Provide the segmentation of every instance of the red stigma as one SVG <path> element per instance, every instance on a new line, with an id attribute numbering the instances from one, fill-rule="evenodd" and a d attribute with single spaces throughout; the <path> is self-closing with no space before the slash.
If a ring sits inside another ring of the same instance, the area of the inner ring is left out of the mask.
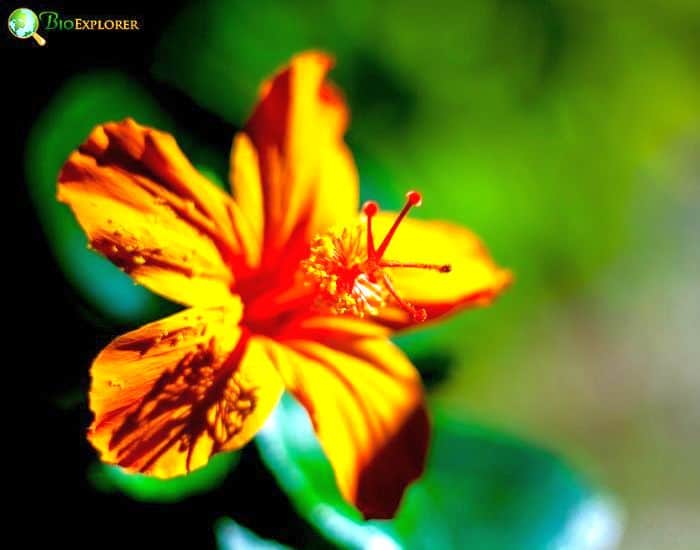
<path id="1" fill-rule="evenodd" d="M 376 215 L 379 209 L 378 203 L 375 201 L 368 201 L 363 205 L 362 210 L 364 214 L 370 217 Z"/>
<path id="2" fill-rule="evenodd" d="M 420 192 L 414 190 L 410 190 L 406 195 L 408 203 L 412 205 L 413 206 L 420 206 L 422 203 L 422 196 Z"/>

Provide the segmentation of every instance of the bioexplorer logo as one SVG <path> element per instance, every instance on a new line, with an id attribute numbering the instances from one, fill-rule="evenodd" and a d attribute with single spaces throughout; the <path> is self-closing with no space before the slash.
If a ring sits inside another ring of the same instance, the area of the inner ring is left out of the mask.
<path id="1" fill-rule="evenodd" d="M 33 38 L 38 45 L 44 46 L 48 41 L 38 33 L 39 29 L 49 32 L 57 31 L 61 32 L 108 31 L 141 31 L 143 26 L 139 17 L 86 16 L 67 16 L 55 11 L 41 11 L 38 15 L 29 8 L 18 8 L 11 12 L 8 18 L 8 29 L 13 36 L 20 39 Z"/>

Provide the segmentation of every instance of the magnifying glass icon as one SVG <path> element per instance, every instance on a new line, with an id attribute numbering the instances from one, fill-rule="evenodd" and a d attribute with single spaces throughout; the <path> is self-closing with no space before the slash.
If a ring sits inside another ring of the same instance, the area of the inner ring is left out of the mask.
<path id="1" fill-rule="evenodd" d="M 46 41 L 37 31 L 39 28 L 39 19 L 35 12 L 27 8 L 18 8 L 13 11 L 8 18 L 8 28 L 11 34 L 17 38 L 24 39 L 33 38 L 39 46 L 44 46 Z"/>

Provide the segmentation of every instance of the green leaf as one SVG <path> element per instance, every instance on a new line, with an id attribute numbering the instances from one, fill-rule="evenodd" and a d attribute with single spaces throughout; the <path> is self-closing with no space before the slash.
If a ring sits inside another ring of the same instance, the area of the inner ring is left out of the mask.
<path id="1" fill-rule="evenodd" d="M 218 550 L 283 550 L 288 549 L 288 547 L 273 541 L 263 539 L 257 536 L 256 534 L 228 518 L 221 518 L 216 522 L 214 526 Z"/>
<path id="2" fill-rule="evenodd" d="M 317 442 L 306 413 L 290 396 L 286 395 L 256 440 L 264 461 L 301 514 L 327 538 L 342 548 L 357 549 L 370 547 L 423 549 L 478 548 L 482 550 L 533 549 L 600 549 L 613 547 L 620 535 L 620 520 L 616 507 L 557 457 L 523 442 L 476 425 L 459 423 L 443 414 L 437 414 L 428 469 L 423 478 L 409 489 L 397 517 L 391 521 L 363 521 L 359 513 L 344 501 L 338 492 L 330 465 Z"/>
<path id="3" fill-rule="evenodd" d="M 206 492 L 219 485 L 238 462 L 239 454 L 235 452 L 226 452 L 218 454 L 211 459 L 207 465 L 186 475 L 170 479 L 160 479 L 142 474 L 129 473 L 120 467 L 101 463 L 95 463 L 88 469 L 88 477 L 91 482 L 98 490 L 109 493 L 120 492 L 138 501 L 167 503 L 180 501 L 190 496 Z"/>

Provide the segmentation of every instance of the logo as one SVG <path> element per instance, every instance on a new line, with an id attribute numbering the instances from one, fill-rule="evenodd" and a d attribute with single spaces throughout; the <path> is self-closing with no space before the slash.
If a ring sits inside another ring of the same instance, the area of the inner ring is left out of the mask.
<path id="1" fill-rule="evenodd" d="M 8 27 L 11 34 L 17 38 L 22 39 L 33 38 L 39 46 L 45 46 L 46 40 L 37 32 L 39 28 L 39 18 L 31 9 L 25 8 L 18 8 L 13 11 L 8 18 Z"/>
<path id="2" fill-rule="evenodd" d="M 38 15 L 32 10 L 28 8 L 17 8 L 8 16 L 8 28 L 11 34 L 17 38 L 22 39 L 32 38 L 41 46 L 46 45 L 46 40 L 37 32 L 41 26 L 45 32 L 57 31 L 61 32 L 102 31 L 112 32 L 129 31 L 142 31 L 142 18 L 133 17 L 85 16 L 65 16 L 56 11 L 42 11 Z"/>

